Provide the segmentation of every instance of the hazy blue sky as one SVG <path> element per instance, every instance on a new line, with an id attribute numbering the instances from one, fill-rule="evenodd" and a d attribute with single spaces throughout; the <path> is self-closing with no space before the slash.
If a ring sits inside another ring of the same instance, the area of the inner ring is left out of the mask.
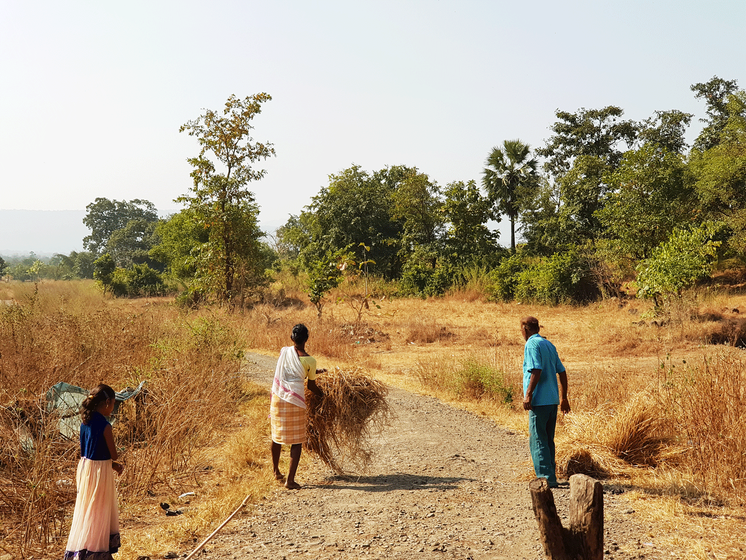
<path id="1" fill-rule="evenodd" d="M 692 96 L 689 86 L 717 75 L 746 87 L 746 1 L 510 1 L 220 1 L 0 1 L 0 209 L 82 210 L 97 197 L 151 200 L 161 212 L 178 208 L 172 200 L 190 189 L 188 158 L 199 152 L 196 140 L 178 131 L 180 125 L 199 116 L 203 108 L 220 109 L 230 93 L 241 97 L 263 91 L 274 97 L 255 120 L 255 139 L 273 142 L 278 155 L 262 165 L 269 172 L 263 180 L 252 185 L 265 227 L 276 227 L 301 210 L 327 181 L 328 176 L 356 163 L 370 171 L 397 164 L 416 166 L 441 185 L 457 180 L 479 179 L 485 158 L 494 145 L 515 137 L 537 147 L 548 137 L 556 109 L 596 108 L 611 104 L 623 107 L 627 118 L 642 120 L 657 110 L 679 109 L 703 117 L 703 104 Z"/>

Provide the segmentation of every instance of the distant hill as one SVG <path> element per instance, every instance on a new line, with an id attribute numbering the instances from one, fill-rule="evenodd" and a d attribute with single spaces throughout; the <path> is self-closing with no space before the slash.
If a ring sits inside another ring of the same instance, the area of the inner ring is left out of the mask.
<path id="1" fill-rule="evenodd" d="M 0 255 L 6 256 L 25 255 L 32 251 L 39 256 L 50 256 L 56 253 L 68 254 L 73 251 L 83 251 L 82 239 L 90 233 L 82 221 L 86 214 L 85 210 L 69 210 L 53 211 L 31 210 L 0 210 Z"/>

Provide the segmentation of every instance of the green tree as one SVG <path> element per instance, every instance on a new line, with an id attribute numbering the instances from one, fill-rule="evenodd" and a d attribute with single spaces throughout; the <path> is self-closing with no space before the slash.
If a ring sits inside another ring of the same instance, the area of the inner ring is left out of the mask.
<path id="1" fill-rule="evenodd" d="M 300 259 L 305 269 L 310 270 L 314 260 L 323 258 L 326 253 L 332 253 L 363 243 L 371 249 L 368 258 L 376 263 L 371 268 L 372 273 L 391 278 L 397 276 L 399 269 L 398 255 L 402 229 L 402 223 L 393 217 L 393 194 L 399 185 L 406 177 L 406 168 L 400 167 L 389 168 L 370 174 L 354 164 L 353 166 L 329 177 L 329 185 L 321 190 L 293 224 L 289 223 L 285 237 L 293 235 L 297 244 L 303 246 Z M 309 235 L 305 242 L 300 235 Z"/>
<path id="2" fill-rule="evenodd" d="M 537 155 L 547 159 L 544 166 L 551 176 L 558 178 L 568 173 L 573 166 L 575 159 L 581 156 L 600 158 L 602 162 L 611 168 L 615 168 L 621 160 L 624 150 L 620 150 L 620 143 L 625 143 L 627 147 L 631 147 L 637 136 L 639 126 L 634 121 L 622 120 L 623 110 L 615 106 L 608 106 L 601 109 L 581 109 L 576 113 L 556 111 L 557 122 L 551 127 L 553 133 L 545 147 L 536 150 Z"/>
<path id="3" fill-rule="evenodd" d="M 659 149 L 663 149 L 675 154 L 684 154 L 687 147 L 685 133 L 694 115 L 676 110 L 656 111 L 654 116 L 642 122 L 638 138 L 644 145 L 652 145 Z"/>
<path id="4" fill-rule="evenodd" d="M 498 253 L 499 249 L 497 245 L 498 233 L 490 230 L 487 225 L 492 216 L 492 205 L 488 199 L 482 196 L 474 180 L 466 182 L 460 181 L 449 183 L 444 192 L 445 200 L 443 207 L 444 218 L 447 225 L 445 238 L 446 256 L 450 262 L 461 265 L 465 265 L 483 261 Z"/>
<path id="5" fill-rule="evenodd" d="M 195 218 L 208 232 L 208 241 L 199 247 L 197 258 L 197 269 L 204 288 L 214 294 L 219 302 L 235 304 L 263 280 L 260 241 L 262 234 L 257 224 L 258 209 L 252 192 L 245 188 L 249 182 L 261 179 L 267 171 L 253 168 L 253 163 L 276 154 L 271 144 L 253 141 L 251 120 L 261 112 L 261 105 L 272 98 L 265 92 L 241 99 L 231 94 L 222 112 L 207 110 L 198 118 L 181 126 L 180 131 L 196 137 L 201 148 L 199 155 L 188 160 L 192 168 L 193 185 L 189 194 L 178 197 L 176 201 L 187 205 Z"/>
<path id="6" fill-rule="evenodd" d="M 638 297 L 654 299 L 658 308 L 673 296 L 681 296 L 682 290 L 691 286 L 697 281 L 710 275 L 717 259 L 725 228 L 723 223 L 707 222 L 695 228 L 683 228 L 675 230 L 667 241 L 658 246 L 649 258 L 640 263 L 636 282 L 638 286 Z"/>
<path id="7" fill-rule="evenodd" d="M 530 147 L 519 140 L 505 140 L 502 148 L 494 147 L 487 159 L 486 166 L 483 171 L 482 184 L 491 202 L 496 205 L 496 211 L 493 216 L 499 220 L 499 216 L 503 214 L 509 217 L 511 229 L 511 250 L 515 252 L 515 224 L 520 211 L 524 208 L 527 192 L 537 186 L 537 178 L 536 173 L 537 161 L 530 156 Z"/>
<path id="8" fill-rule="evenodd" d="M 79 278 L 88 279 L 93 279 L 95 268 L 94 264 L 96 257 L 94 253 L 87 251 L 78 252 L 72 251 L 69 256 L 73 259 L 73 274 Z"/>
<path id="9" fill-rule="evenodd" d="M 0 259 L 0 277 L 2 277 L 5 273 L 5 272 L 8 267 L 7 263 L 5 261 L 1 256 Z"/>
<path id="10" fill-rule="evenodd" d="M 605 235 L 613 240 L 621 255 L 636 260 L 648 258 L 654 248 L 667 239 L 676 227 L 688 224 L 696 218 L 693 182 L 684 157 L 653 144 L 647 144 L 636 150 L 627 152 L 619 167 L 611 174 L 608 180 L 611 190 L 602 208 L 597 212 L 597 216 L 604 228 Z"/>
<path id="11" fill-rule="evenodd" d="M 318 316 L 321 317 L 326 298 L 329 292 L 340 284 L 344 278 L 342 272 L 343 266 L 350 258 L 348 251 L 344 249 L 331 252 L 327 252 L 320 258 L 315 259 L 309 266 L 307 284 L 309 298 L 312 304 L 316 307 Z"/>
<path id="12" fill-rule="evenodd" d="M 719 142 L 704 152 L 693 150 L 690 160 L 690 166 L 696 178 L 695 187 L 701 210 L 706 218 L 727 223 L 732 233 L 727 245 L 738 253 L 742 258 L 746 257 L 746 91 L 740 91 L 730 96 L 726 109 L 728 118 L 719 135 Z"/>
<path id="13" fill-rule="evenodd" d="M 548 188 L 553 191 L 548 197 L 541 193 L 540 201 L 550 202 L 553 208 L 537 210 L 536 203 L 526 205 L 530 208 L 524 221 L 524 234 L 528 241 L 531 249 L 538 252 L 543 249 L 532 246 L 532 240 L 542 239 L 544 250 L 551 252 L 565 248 L 568 238 L 574 244 L 587 242 L 600 234 L 601 226 L 595 214 L 602 206 L 610 186 L 604 180 L 619 164 L 623 156 L 622 143 L 628 148 L 635 143 L 640 126 L 631 120 L 622 120 L 623 110 L 615 106 L 608 106 L 601 109 L 582 109 L 575 113 L 556 111 L 557 121 L 551 128 L 553 133 L 544 147 L 536 150 L 536 154 L 545 158 L 544 168 L 548 175 L 548 184 L 543 187 L 544 194 Z"/>
<path id="14" fill-rule="evenodd" d="M 158 221 L 157 211 L 153 204 L 146 200 L 136 199 L 129 201 L 118 201 L 100 197 L 86 207 L 87 212 L 83 220 L 84 224 L 91 230 L 91 234 L 82 239 L 84 247 L 99 256 L 108 250 L 108 243 L 113 233 L 126 227 L 131 220 L 141 220 L 146 223 L 154 223 Z"/>
<path id="15" fill-rule="evenodd" d="M 277 251 L 281 259 L 288 260 L 295 260 L 299 258 L 303 250 L 311 243 L 313 234 L 312 233 L 314 218 L 312 213 L 305 211 L 299 215 L 291 215 L 286 223 L 276 230 L 276 239 Z"/>
<path id="16" fill-rule="evenodd" d="M 729 98 L 738 91 L 736 80 L 724 80 L 714 75 L 710 80 L 706 82 L 693 84 L 690 89 L 695 92 L 695 98 L 705 100 L 707 117 L 701 120 L 705 126 L 693 144 L 695 149 L 702 152 L 714 147 L 721 142 L 720 134 L 726 126 L 730 116 L 728 105 Z"/>
<path id="17" fill-rule="evenodd" d="M 192 210 L 188 208 L 182 210 L 157 224 L 155 235 L 159 242 L 152 247 L 149 254 L 151 259 L 163 263 L 174 278 L 188 283 L 196 277 L 198 269 L 198 256 L 202 247 L 209 243 L 208 229 L 197 218 Z"/>
<path id="18" fill-rule="evenodd" d="M 112 232 L 107 244 L 108 251 L 114 259 L 118 266 L 126 268 L 136 264 L 148 263 L 153 264 L 149 254 L 151 249 L 158 243 L 155 234 L 159 221 L 148 221 L 142 218 L 136 218 L 128 221 L 124 227 Z"/>
<path id="19" fill-rule="evenodd" d="M 94 277 L 101 285 L 103 287 L 104 293 L 111 290 L 113 279 L 114 281 L 114 274 L 117 268 L 114 259 L 107 252 L 94 262 Z"/>
<path id="20" fill-rule="evenodd" d="M 444 228 L 442 208 L 443 203 L 438 185 L 432 182 L 426 174 L 420 172 L 415 168 L 405 170 L 404 178 L 392 193 L 393 206 L 392 211 L 392 218 L 400 223 L 402 228 L 401 239 L 403 251 L 408 255 L 412 253 L 418 247 L 434 248 L 441 237 Z"/>

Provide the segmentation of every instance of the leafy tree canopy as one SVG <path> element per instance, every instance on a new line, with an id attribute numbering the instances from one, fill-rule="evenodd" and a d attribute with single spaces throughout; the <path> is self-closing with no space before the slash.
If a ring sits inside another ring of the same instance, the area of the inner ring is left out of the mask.
<path id="1" fill-rule="evenodd" d="M 588 156 L 598 158 L 613 169 L 621 160 L 624 150 L 619 148 L 622 141 L 629 149 L 635 141 L 639 127 L 634 121 L 622 119 L 623 110 L 615 106 L 608 106 L 601 109 L 588 109 L 582 108 L 576 113 L 556 110 L 557 121 L 551 128 L 553 133 L 544 147 L 536 150 L 536 154 L 546 159 L 544 167 L 553 177 L 559 177 L 569 172 L 578 156 Z"/>
<path id="2" fill-rule="evenodd" d="M 492 205 L 488 199 L 482 196 L 474 180 L 466 182 L 458 181 L 450 183 L 444 191 L 445 199 L 443 206 L 444 217 L 447 224 L 447 228 L 445 240 L 446 252 L 449 261 L 461 264 L 470 264 L 487 260 L 493 255 L 499 253 L 497 242 L 499 236 L 498 232 L 490 230 L 487 224 L 493 215 Z"/>
<path id="3" fill-rule="evenodd" d="M 650 144 L 667 151 L 677 154 L 684 154 L 686 150 L 687 146 L 684 135 L 691 122 L 693 115 L 676 110 L 668 111 L 656 111 L 655 116 L 648 119 L 641 123 L 638 139 L 643 145 Z"/>
<path id="4" fill-rule="evenodd" d="M 137 220 L 142 224 L 154 223 L 158 221 L 157 209 L 150 201 L 139 199 L 134 199 L 130 201 L 118 201 L 100 197 L 86 207 L 87 213 L 83 220 L 84 223 L 92 232 L 82 240 L 84 247 L 98 256 L 109 250 L 108 244 L 114 232 L 126 228 L 130 221 Z"/>
<path id="5" fill-rule="evenodd" d="M 726 125 L 730 115 L 728 108 L 729 97 L 738 91 L 736 80 L 724 80 L 714 75 L 710 80 L 706 82 L 693 84 L 690 89 L 695 92 L 695 98 L 705 100 L 707 118 L 700 119 L 706 125 L 694 143 L 694 148 L 703 152 L 717 145 L 721 140 L 720 135 Z"/>
<path id="6" fill-rule="evenodd" d="M 717 259 L 725 229 L 724 223 L 706 222 L 694 228 L 683 228 L 675 230 L 667 241 L 663 243 L 654 250 L 651 257 L 641 262 L 637 269 L 639 273 L 637 279 L 639 297 L 655 299 L 657 306 L 672 296 L 679 296 L 683 290 L 709 275 Z"/>
<path id="7" fill-rule="evenodd" d="M 295 243 L 303 246 L 301 257 L 306 268 L 310 269 L 313 260 L 348 247 L 357 247 L 361 242 L 371 249 L 367 257 L 375 263 L 371 268 L 372 272 L 388 277 L 396 276 L 399 264 L 397 258 L 403 226 L 401 220 L 394 218 L 394 192 L 412 171 L 402 166 L 394 166 L 371 174 L 354 165 L 338 174 L 329 176 L 329 185 L 321 189 L 298 219 L 286 224 L 288 228 L 284 234 L 285 238 L 295 237 Z M 303 235 L 309 236 L 306 242 L 299 239 Z"/>
<path id="8" fill-rule="evenodd" d="M 201 224 L 191 209 L 187 208 L 160 222 L 157 226 L 155 234 L 158 240 L 157 244 L 152 247 L 149 254 L 152 259 L 165 264 L 172 275 L 179 280 L 187 281 L 193 278 L 197 272 L 197 257 L 201 247 L 209 242 L 208 229 Z"/>
<path id="9" fill-rule="evenodd" d="M 418 247 L 428 247 L 433 248 L 442 235 L 444 226 L 443 221 L 441 192 L 437 184 L 430 181 L 429 177 L 415 168 L 405 170 L 403 179 L 392 193 L 393 206 L 392 211 L 392 218 L 400 223 L 403 229 L 401 238 L 404 251 L 409 254 Z"/>
<path id="10" fill-rule="evenodd" d="M 605 235 L 613 239 L 621 254 L 634 259 L 643 259 L 649 257 L 652 250 L 668 238 L 676 227 L 689 224 L 696 216 L 693 182 L 683 156 L 660 147 L 656 144 L 647 144 L 637 150 L 628 152 L 618 167 L 609 177 L 612 192 L 596 215 L 605 229 Z"/>
<path id="11" fill-rule="evenodd" d="M 710 219 L 723 221 L 730 226 L 732 233 L 728 245 L 739 253 L 742 257 L 746 257 L 746 92 L 740 91 L 731 96 L 726 108 L 728 119 L 720 134 L 720 142 L 704 152 L 695 151 L 692 155 L 690 165 L 696 179 L 695 187 L 704 216 Z"/>

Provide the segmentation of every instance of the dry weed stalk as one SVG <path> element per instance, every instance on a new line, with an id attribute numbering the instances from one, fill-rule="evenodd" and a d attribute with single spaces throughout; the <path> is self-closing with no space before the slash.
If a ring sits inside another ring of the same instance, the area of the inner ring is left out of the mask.
<path id="1" fill-rule="evenodd" d="M 386 398 L 388 390 L 384 384 L 364 374 L 360 367 L 346 370 L 337 367 L 336 371 L 317 377 L 317 384 L 325 394 L 322 400 L 309 391 L 305 392 L 308 409 L 308 441 L 307 448 L 338 474 L 344 474 L 344 465 L 351 464 L 360 471 L 367 466 L 371 457 L 369 437 L 384 427 L 390 419 L 391 411 Z"/>

